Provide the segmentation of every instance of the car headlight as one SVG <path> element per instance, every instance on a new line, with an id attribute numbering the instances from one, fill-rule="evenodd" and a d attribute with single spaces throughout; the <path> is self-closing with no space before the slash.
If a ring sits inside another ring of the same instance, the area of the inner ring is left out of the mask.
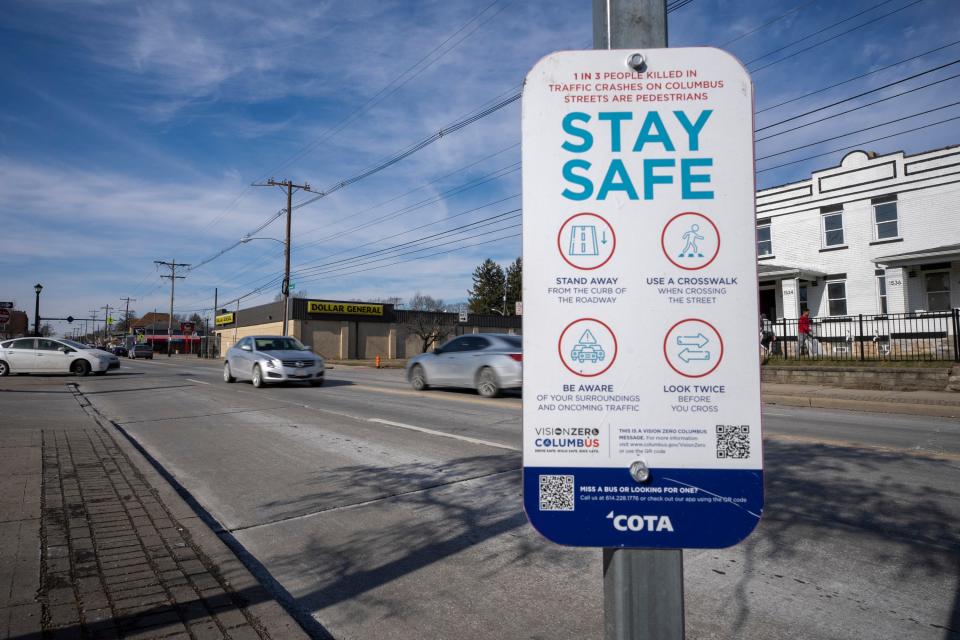
<path id="1" fill-rule="evenodd" d="M 269 368 L 274 368 L 277 366 L 274 360 L 270 359 L 265 360 L 265 365 Z"/>

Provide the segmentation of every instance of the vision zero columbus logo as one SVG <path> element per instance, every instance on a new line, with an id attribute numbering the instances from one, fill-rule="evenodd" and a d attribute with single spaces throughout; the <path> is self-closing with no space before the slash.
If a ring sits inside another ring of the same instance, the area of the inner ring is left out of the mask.
<path id="1" fill-rule="evenodd" d="M 534 429 L 537 436 L 535 443 L 536 447 L 575 448 L 598 448 L 600 444 L 599 434 L 600 430 L 596 428 L 576 427 L 542 427 Z"/>
<path id="2" fill-rule="evenodd" d="M 641 532 L 645 531 L 649 532 L 674 531 L 670 518 L 664 515 L 617 515 L 614 511 L 610 511 L 605 518 L 612 520 L 613 525 L 616 530 L 624 532 L 628 531 L 637 532 Z"/>

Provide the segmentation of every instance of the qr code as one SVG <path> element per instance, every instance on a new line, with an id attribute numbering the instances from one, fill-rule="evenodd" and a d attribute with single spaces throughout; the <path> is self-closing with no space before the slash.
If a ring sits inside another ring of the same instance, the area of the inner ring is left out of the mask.
<path id="1" fill-rule="evenodd" d="M 716 425 L 717 442 L 716 447 L 716 458 L 745 459 L 750 457 L 750 442 L 749 437 L 750 429 L 749 425 Z"/>
<path id="2" fill-rule="evenodd" d="M 574 475 L 539 475 L 539 482 L 540 511 L 574 511 Z"/>

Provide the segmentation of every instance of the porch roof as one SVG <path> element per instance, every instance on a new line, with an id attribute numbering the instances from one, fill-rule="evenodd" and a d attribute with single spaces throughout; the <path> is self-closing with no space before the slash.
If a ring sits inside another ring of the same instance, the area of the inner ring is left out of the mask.
<path id="1" fill-rule="evenodd" d="M 820 271 L 806 267 L 798 267 L 774 264 L 772 263 L 758 263 L 758 280 L 776 280 L 797 278 L 811 280 L 825 276 L 825 272 Z"/>
<path id="2" fill-rule="evenodd" d="M 960 244 L 951 244 L 910 252 L 874 258 L 872 261 L 877 264 L 882 264 L 888 266 L 895 266 L 915 264 L 921 264 L 929 262 L 942 262 L 956 260 L 960 260 Z"/>

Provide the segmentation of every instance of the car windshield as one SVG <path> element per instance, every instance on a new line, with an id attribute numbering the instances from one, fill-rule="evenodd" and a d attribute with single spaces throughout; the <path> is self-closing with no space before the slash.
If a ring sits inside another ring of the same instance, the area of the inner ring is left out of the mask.
<path id="1" fill-rule="evenodd" d="M 501 339 L 512 347 L 518 348 L 522 348 L 522 338 L 518 336 L 505 336 Z"/>
<path id="2" fill-rule="evenodd" d="M 95 348 L 84 344 L 76 342 L 72 340 L 66 339 L 62 339 L 58 341 L 76 349 L 91 350 L 89 349 Z"/>
<path id="3" fill-rule="evenodd" d="M 258 351 L 300 351 L 309 349 L 296 339 L 288 337 L 277 337 L 275 338 L 255 338 L 255 346 Z"/>

